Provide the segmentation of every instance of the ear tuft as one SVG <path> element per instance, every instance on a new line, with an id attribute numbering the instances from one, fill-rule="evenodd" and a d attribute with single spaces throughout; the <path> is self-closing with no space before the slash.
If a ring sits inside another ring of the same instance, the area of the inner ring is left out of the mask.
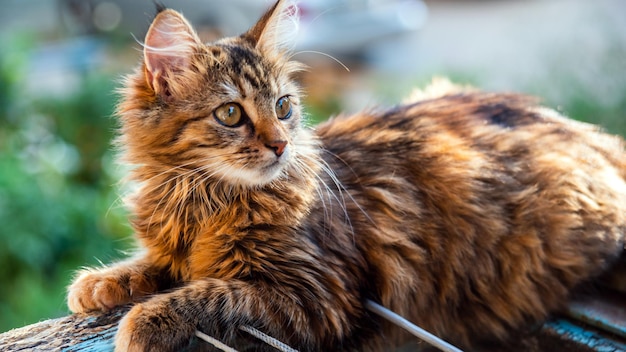
<path id="1" fill-rule="evenodd" d="M 152 23 L 146 35 L 144 46 L 144 58 L 146 78 L 151 88 L 159 95 L 167 100 L 175 93 L 176 81 L 176 76 L 190 66 L 191 59 L 197 47 L 201 42 L 192 28 L 182 15 L 172 9 L 158 9 L 159 11 Z"/>
<path id="2" fill-rule="evenodd" d="M 164 4 L 160 2 L 155 0 L 154 3 L 154 4 L 156 8 L 156 13 L 158 14 L 166 10 L 167 8 Z"/>
<path id="3" fill-rule="evenodd" d="M 298 31 L 299 23 L 299 12 L 296 1 L 292 0 L 278 0 L 260 19 L 252 28 L 245 33 L 242 37 L 252 43 L 258 49 L 266 55 L 279 55 L 293 48 Z"/>

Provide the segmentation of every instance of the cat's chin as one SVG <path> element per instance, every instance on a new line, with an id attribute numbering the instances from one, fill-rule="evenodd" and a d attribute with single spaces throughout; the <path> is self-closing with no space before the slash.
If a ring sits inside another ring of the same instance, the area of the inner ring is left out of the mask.
<path id="1" fill-rule="evenodd" d="M 279 162 L 276 162 L 268 165 L 256 168 L 248 168 L 228 167 L 223 171 L 222 180 L 234 185 L 252 188 L 260 187 L 268 184 L 279 178 L 283 174 L 284 164 Z"/>

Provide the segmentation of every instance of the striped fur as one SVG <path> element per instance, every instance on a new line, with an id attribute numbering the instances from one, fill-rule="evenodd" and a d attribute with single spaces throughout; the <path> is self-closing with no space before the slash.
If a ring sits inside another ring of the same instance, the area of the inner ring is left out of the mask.
<path id="1" fill-rule="evenodd" d="M 131 259 L 102 268 L 82 271 L 68 290 L 68 304 L 75 313 L 103 310 L 131 302 L 136 304 L 122 321 L 116 338 L 116 351 L 176 351 L 188 345 L 196 328 L 242 350 L 251 346 L 238 326 L 248 324 L 302 351 L 357 350 L 385 350 L 403 343 L 405 336 L 363 309 L 367 298 L 378 302 L 463 348 L 494 342 L 504 343 L 564 305 L 571 291 L 606 270 L 623 249 L 626 214 L 626 161 L 622 140 L 561 116 L 520 95 L 483 93 L 443 83 L 413 95 L 412 99 L 394 108 L 337 117 L 311 130 L 303 127 L 300 92 L 292 77 L 301 68 L 278 41 L 274 29 L 291 11 L 288 3 L 279 1 L 247 34 L 204 45 L 179 13 L 165 9 L 157 15 L 146 37 L 143 65 L 127 79 L 119 109 L 121 128 L 118 144 L 124 161 L 135 166 L 129 178 L 141 185 L 130 200 L 133 226 L 142 249 Z M 239 104 L 246 116 L 235 128 L 222 125 L 213 116 L 215 109 L 230 101 Z M 292 110 L 288 119 L 278 119 L 275 106 L 281 97 L 288 97 Z M 277 143 L 286 147 L 278 153 Z"/>

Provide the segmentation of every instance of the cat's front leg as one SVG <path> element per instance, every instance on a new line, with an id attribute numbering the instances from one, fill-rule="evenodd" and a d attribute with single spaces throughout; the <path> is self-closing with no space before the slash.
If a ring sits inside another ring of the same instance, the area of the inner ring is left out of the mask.
<path id="1" fill-rule="evenodd" d="M 170 292 L 158 295 L 134 306 L 120 323 L 115 341 L 115 352 L 128 351 L 178 351 L 184 349 L 190 342 L 197 330 L 209 335 L 232 347 L 242 348 L 241 343 L 248 344 L 249 340 L 238 340 L 237 335 L 249 337 L 240 331 L 240 327 L 249 325 L 274 337 L 295 348 L 307 350 L 319 350 L 321 345 L 329 345 L 328 340 L 346 333 L 345 325 L 350 320 L 340 316 L 343 312 L 322 299 L 303 299 L 289 293 L 287 289 L 265 284 L 254 284 L 236 280 L 205 279 L 192 282 L 185 286 Z M 260 350 L 273 349 L 259 341 Z M 315 312 L 315 318 L 309 314 L 305 312 Z"/>
<path id="2" fill-rule="evenodd" d="M 92 268 L 81 270 L 68 288 L 68 306 L 73 313 L 83 313 L 93 311 L 106 311 L 118 306 L 126 304 L 146 295 L 155 293 L 161 285 L 158 281 L 163 280 L 159 270 L 154 267 L 146 258 L 136 258 L 101 268 Z"/>

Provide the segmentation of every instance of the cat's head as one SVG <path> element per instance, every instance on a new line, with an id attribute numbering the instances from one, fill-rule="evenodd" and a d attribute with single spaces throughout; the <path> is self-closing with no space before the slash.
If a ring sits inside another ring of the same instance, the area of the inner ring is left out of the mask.
<path id="1" fill-rule="evenodd" d="M 126 81 L 119 110 L 122 126 L 120 144 L 129 163 L 183 173 L 194 170 L 210 180 L 248 187 L 264 185 L 282 177 L 297 158 L 311 146 L 309 134 L 301 127 L 302 114 L 298 88 L 292 77 L 302 66 L 289 59 L 290 40 L 297 25 L 297 10 L 289 1 L 279 0 L 250 30 L 238 37 L 225 38 L 212 43 L 203 43 L 190 25 L 180 13 L 170 9 L 161 9 L 153 21 L 145 37 L 143 62 L 140 69 Z"/>

